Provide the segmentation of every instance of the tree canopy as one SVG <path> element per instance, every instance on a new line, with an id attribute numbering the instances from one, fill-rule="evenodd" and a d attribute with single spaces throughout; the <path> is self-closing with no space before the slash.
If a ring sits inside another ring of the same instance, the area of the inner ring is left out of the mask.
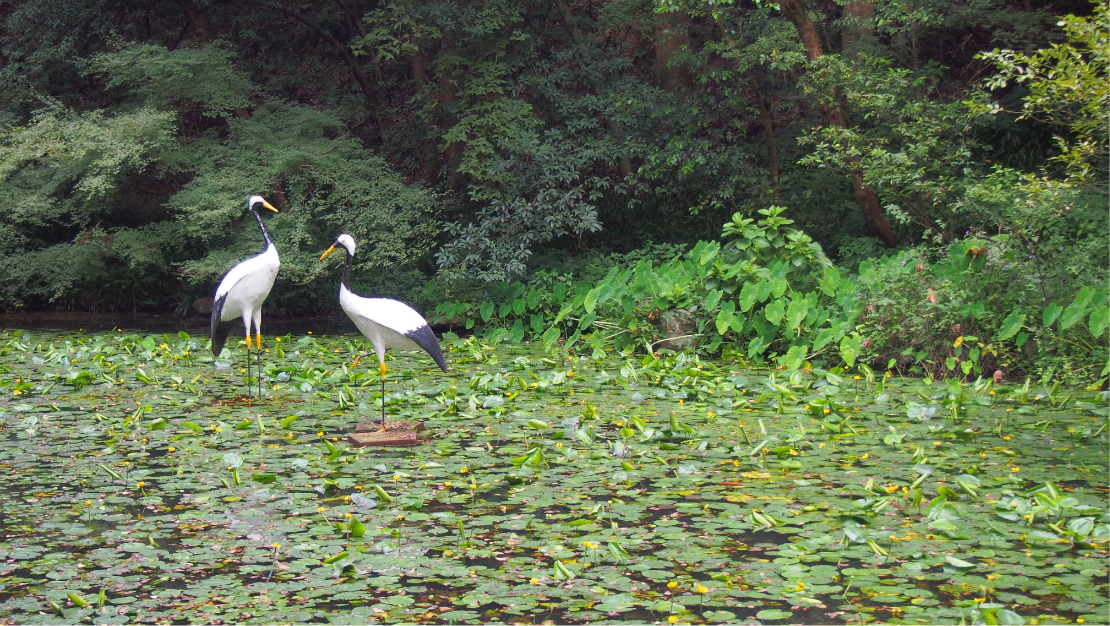
<path id="1" fill-rule="evenodd" d="M 437 277 L 442 285 L 511 280 L 533 273 L 553 252 L 628 252 L 650 244 L 688 244 L 716 236 L 730 216 L 778 205 L 836 260 L 922 243 L 943 246 L 974 233 L 1008 229 L 1032 242 L 1070 229 L 1052 218 L 1065 208 L 1106 207 L 1107 4 L 1057 0 L 1034 5 L 991 0 L 789 0 L 776 4 L 684 0 L 568 2 L 360 0 L 341 2 L 146 0 L 136 3 L 21 0 L 0 5 L 0 265 L 9 278 L 0 290 L 0 307 L 136 308 L 178 306 L 207 291 L 223 271 L 258 245 L 243 206 L 247 195 L 260 192 L 281 208 L 271 230 L 282 250 L 284 291 L 274 301 L 285 311 L 315 310 L 323 294 L 316 254 L 338 231 L 348 231 L 363 244 L 359 262 L 395 290 L 421 290 L 410 276 Z M 1096 238 L 1107 234 L 1103 220 L 1082 227 Z"/>

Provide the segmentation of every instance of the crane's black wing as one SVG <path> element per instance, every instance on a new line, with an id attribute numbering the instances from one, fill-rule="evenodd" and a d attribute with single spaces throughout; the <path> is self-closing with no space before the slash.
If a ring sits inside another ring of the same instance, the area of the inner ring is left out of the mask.
<path id="1" fill-rule="evenodd" d="M 218 357 L 221 352 L 230 333 L 231 327 L 231 323 L 222 323 L 221 317 L 223 308 L 227 298 L 227 293 L 214 301 L 211 313 L 211 325 L 210 332 L 213 354 Z"/>
<path id="2" fill-rule="evenodd" d="M 404 333 L 406 337 L 410 338 L 430 355 L 444 372 L 449 371 L 437 339 L 429 325 L 425 324 L 415 329 Z"/>

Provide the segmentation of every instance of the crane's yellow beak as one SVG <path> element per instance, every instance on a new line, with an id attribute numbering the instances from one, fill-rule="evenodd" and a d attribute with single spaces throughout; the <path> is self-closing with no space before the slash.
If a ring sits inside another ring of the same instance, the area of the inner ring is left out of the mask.
<path id="1" fill-rule="evenodd" d="M 334 245 L 332 245 L 320 258 L 321 261 L 336 249 Z"/>
<path id="2" fill-rule="evenodd" d="M 272 211 L 276 213 L 280 212 L 274 207 L 267 202 L 263 200 L 262 204 L 265 208 Z"/>

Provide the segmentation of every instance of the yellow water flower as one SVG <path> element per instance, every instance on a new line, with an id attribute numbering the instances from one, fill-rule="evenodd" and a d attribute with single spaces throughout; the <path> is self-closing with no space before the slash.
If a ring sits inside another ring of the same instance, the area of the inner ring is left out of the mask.
<path id="1" fill-rule="evenodd" d="M 460 473 L 464 474 L 468 472 L 468 468 L 467 466 L 463 466 L 460 470 Z"/>
<path id="2" fill-rule="evenodd" d="M 677 586 L 677 582 L 672 580 L 672 581 L 668 582 L 667 585 L 668 589 L 674 590 Z"/>
<path id="3" fill-rule="evenodd" d="M 696 587 L 697 592 L 700 594 L 708 593 L 709 589 L 699 584 Z"/>
<path id="4" fill-rule="evenodd" d="M 529 583 L 534 585 L 537 584 L 538 584 L 539 580 L 536 578 L 534 577 L 529 580 Z"/>
<path id="5" fill-rule="evenodd" d="M 673 615 L 672 615 L 668 617 L 668 621 L 670 624 L 674 624 L 678 621 L 678 617 Z"/>

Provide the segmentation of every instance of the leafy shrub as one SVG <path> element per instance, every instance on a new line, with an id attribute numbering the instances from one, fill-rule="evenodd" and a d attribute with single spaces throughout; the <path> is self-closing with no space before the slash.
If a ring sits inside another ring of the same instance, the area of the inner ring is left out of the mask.
<path id="1" fill-rule="evenodd" d="M 910 250 L 878 261 L 863 261 L 859 276 L 860 301 L 864 308 L 859 327 L 864 337 L 864 355 L 870 362 L 906 373 L 947 376 L 989 375 L 998 367 L 1005 372 L 1032 373 L 1046 381 L 1058 377 L 1070 383 L 1088 383 L 1107 375 L 1107 329 L 1110 319 L 1105 282 L 1101 287 L 1083 286 L 1046 297 L 1037 274 L 1028 271 L 1030 263 L 1015 263 L 1011 236 L 998 235 L 989 239 L 973 239 L 957 242 L 945 249 L 938 260 L 931 262 L 923 252 Z"/>
<path id="2" fill-rule="evenodd" d="M 828 346 L 840 346 L 840 355 L 851 365 L 859 350 L 860 338 L 850 336 L 854 293 L 851 282 L 841 278 L 819 246 L 801 231 L 789 227 L 792 221 L 781 216 L 782 206 L 761 210 L 759 221 L 736 214 L 724 228 L 725 244 L 701 241 L 689 252 L 656 265 L 652 260 L 642 258 L 633 265 L 613 266 L 597 281 L 555 282 L 549 290 L 520 283 L 499 283 L 482 302 L 445 301 L 436 310 L 443 317 L 461 316 L 469 327 L 479 323 L 507 328 L 511 336 L 538 335 L 549 341 L 565 336 L 569 347 L 585 336 L 595 351 L 610 343 L 620 351 L 639 345 L 651 352 L 659 334 L 652 321 L 664 309 L 690 310 L 698 319 L 697 335 L 706 336 L 702 350 L 718 351 L 723 343 L 745 342 L 746 357 L 760 359 L 767 355 L 792 368 L 801 367 L 804 361 L 823 353 Z"/>

